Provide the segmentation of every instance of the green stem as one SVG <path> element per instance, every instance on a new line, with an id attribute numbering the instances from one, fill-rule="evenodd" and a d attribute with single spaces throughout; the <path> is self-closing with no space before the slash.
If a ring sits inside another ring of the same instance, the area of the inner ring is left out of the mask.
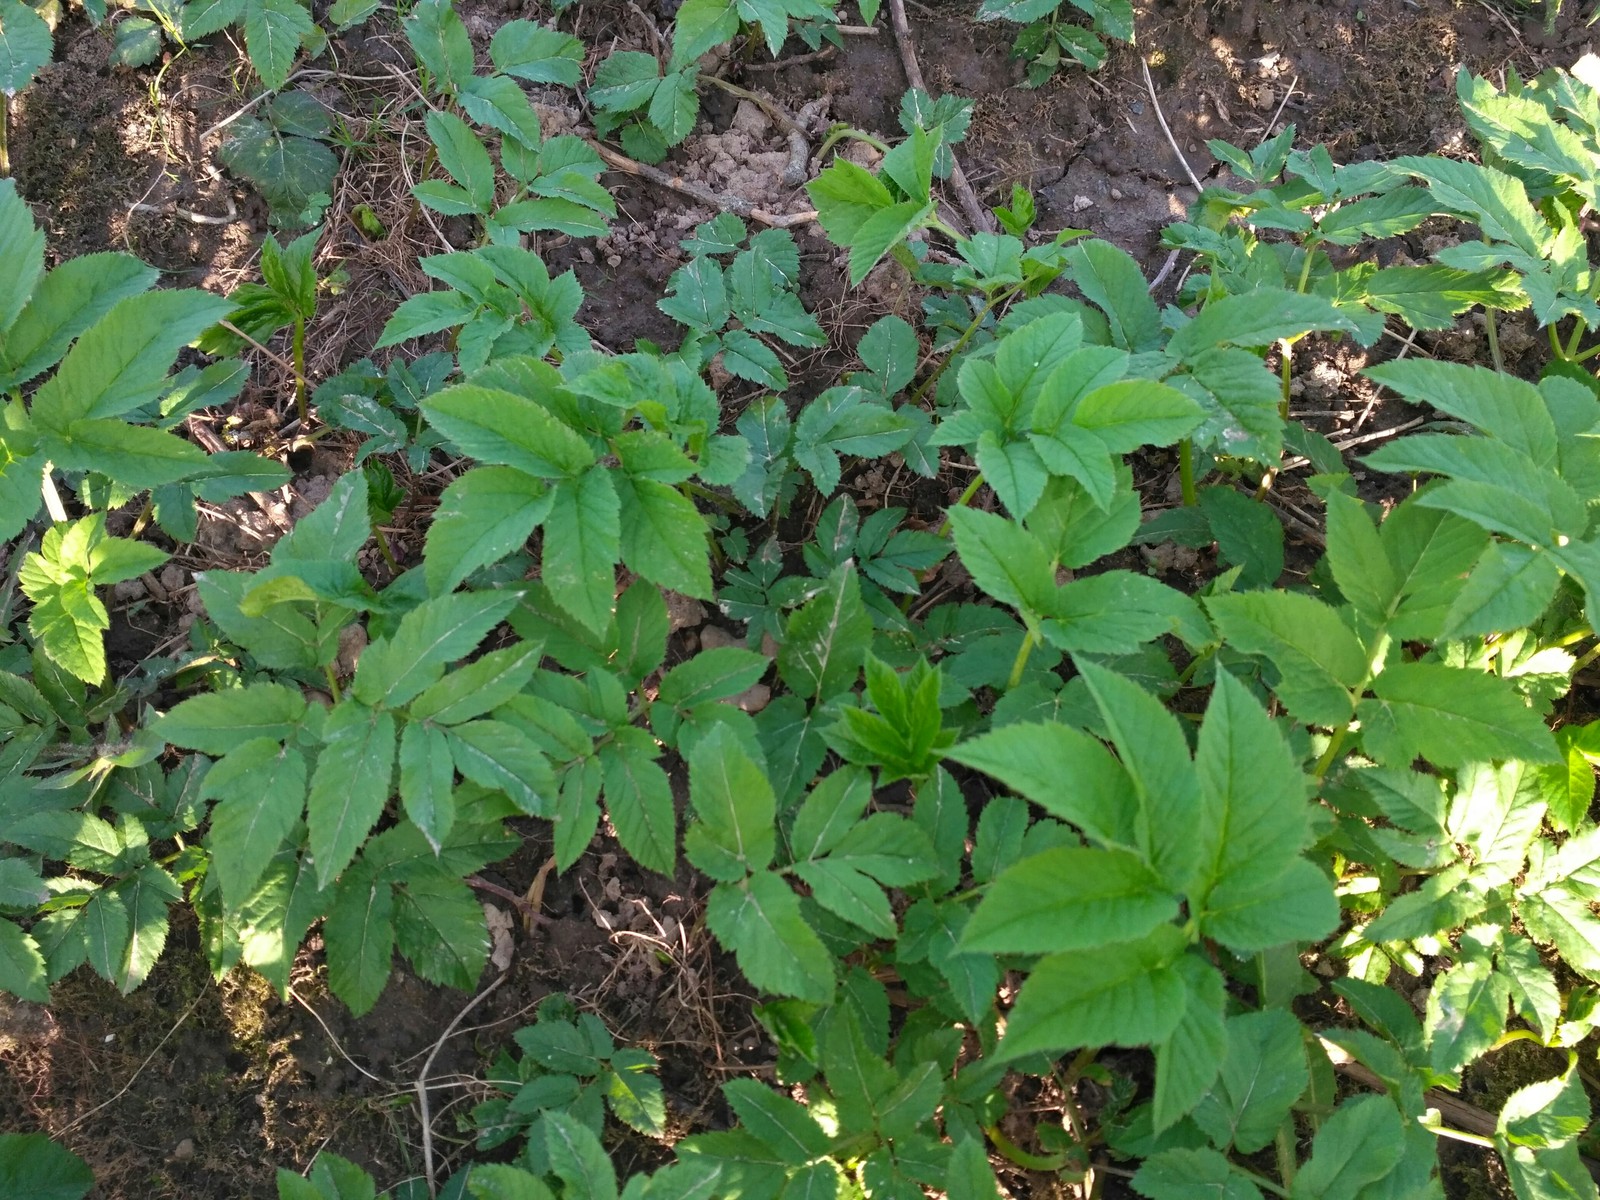
<path id="1" fill-rule="evenodd" d="M 1562 344 L 1556 327 L 1552 324 L 1547 327 L 1547 333 L 1553 353 L 1557 358 L 1564 358 L 1564 348 Z M 1496 368 L 1501 367 L 1497 356 L 1496 356 Z M 1491 339 L 1491 349 L 1494 350 L 1494 344 Z"/>
<path id="2" fill-rule="evenodd" d="M 1600 655 L 1600 642 L 1586 652 L 1575 661 L 1570 673 L 1574 677 L 1594 662 Z"/>
<path id="3" fill-rule="evenodd" d="M 1280 359 L 1280 417 L 1285 421 L 1289 421 L 1292 377 L 1292 342 L 1288 339 L 1283 339 L 1280 344 L 1281 348 Z"/>
<path id="4" fill-rule="evenodd" d="M 984 482 L 983 475 L 978 472 L 953 507 L 964 507 L 968 505 Z M 947 515 L 938 532 L 938 536 L 942 538 L 948 536 L 951 523 Z"/>
<path id="5" fill-rule="evenodd" d="M 1600 343 L 1575 356 L 1572 361 L 1580 363 L 1586 361 L 1600 353 Z"/>
<path id="6" fill-rule="evenodd" d="M 324 664 L 325 679 L 328 685 L 331 698 L 337 704 L 341 698 L 341 691 L 332 663 Z"/>
<path id="7" fill-rule="evenodd" d="M 1194 656 L 1189 663 L 1179 675 L 1176 681 L 1177 686 L 1180 690 L 1187 685 L 1200 667 L 1214 656 L 1218 646 L 1211 646 Z"/>
<path id="8" fill-rule="evenodd" d="M 1431 1126 L 1423 1123 L 1422 1127 L 1436 1136 L 1490 1149 L 1497 1149 L 1496 1144 L 1493 1139 L 1465 1131 L 1457 1130 L 1442 1126 Z"/>
<path id="9" fill-rule="evenodd" d="M 396 560 L 387 541 L 386 537 L 382 530 L 374 528 L 373 532 L 376 543 L 381 555 L 394 576 L 401 575 L 401 569 Z"/>
<path id="10" fill-rule="evenodd" d="M 1308 285 L 1317 240 L 1308 240 L 1305 249 L 1302 267 L 1297 284 L 1296 291 L 1304 294 Z"/>
<path id="11" fill-rule="evenodd" d="M 1315 765 L 1313 773 L 1319 786 L 1325 777 L 1343 746 L 1351 724 L 1347 722 L 1334 730 L 1327 746 Z"/>
<path id="12" fill-rule="evenodd" d="M 1027 1170 L 1046 1172 L 1058 1172 L 1067 1165 L 1070 1156 L 1063 1154 L 1046 1157 L 1034 1155 L 1021 1149 L 1008 1139 L 997 1126 L 987 1126 L 984 1131 L 1001 1155 L 1014 1164 Z"/>
<path id="13" fill-rule="evenodd" d="M 53 523 L 62 523 L 67 521 L 68 517 L 59 493 L 53 479 L 53 463 L 46 463 L 42 471 L 41 491 L 47 512 Z"/>
<path id="14" fill-rule="evenodd" d="M 1014 296 L 1020 290 L 1022 285 L 1018 285 L 989 298 L 969 325 L 952 345 L 940 365 L 917 389 L 911 396 L 910 403 L 920 403 L 929 390 L 935 385 L 950 362 L 955 359 L 974 335 L 984 320 L 998 305 Z"/>
<path id="15" fill-rule="evenodd" d="M 305 318 L 297 317 L 295 321 L 293 340 L 293 360 L 295 372 L 295 392 L 297 411 L 302 428 L 309 428 L 309 418 L 307 398 L 307 387 L 305 375 L 304 342 Z"/>
<path id="16" fill-rule="evenodd" d="M 10 110 L 10 97 L 6 96 L 0 103 L 0 177 L 9 177 L 8 129 Z"/>
<path id="17" fill-rule="evenodd" d="M 1007 686 L 1008 691 L 1013 690 L 1020 685 L 1026 666 L 1036 639 L 1034 631 L 1030 628 L 1027 629 L 1012 667 Z"/>
<path id="18" fill-rule="evenodd" d="M 881 153 L 886 153 L 890 150 L 886 143 L 863 131 L 847 125 L 834 125 L 829 131 L 817 151 L 817 158 L 820 163 L 826 154 L 838 141 L 846 139 L 857 140 L 875 148 Z"/>
<path id="19" fill-rule="evenodd" d="M 1274 1148 L 1278 1171 L 1285 1188 L 1292 1187 L 1298 1164 L 1295 1140 L 1295 1119 L 1293 1113 L 1289 1113 L 1279 1126 L 1275 1139 Z"/>
<path id="20" fill-rule="evenodd" d="M 1571 337 L 1568 342 L 1563 357 L 1570 360 L 1575 356 L 1583 335 L 1587 330 L 1587 324 L 1579 317 L 1575 322 Z"/>
<path id="21" fill-rule="evenodd" d="M 1179 443 L 1179 466 L 1182 503 L 1188 508 L 1198 504 L 1193 467 L 1193 447 L 1191 439 L 1185 438 Z"/>

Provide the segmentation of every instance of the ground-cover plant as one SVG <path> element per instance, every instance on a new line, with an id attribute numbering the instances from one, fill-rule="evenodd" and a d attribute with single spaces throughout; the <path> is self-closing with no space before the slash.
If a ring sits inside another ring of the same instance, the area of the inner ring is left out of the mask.
<path id="1" fill-rule="evenodd" d="M 300 941 L 321 920 L 331 990 L 358 1013 L 374 1007 L 400 950 L 423 979 L 472 989 L 488 960 L 488 932 L 468 879 L 533 833 L 568 870 L 604 830 L 641 869 L 693 879 L 706 931 L 731 957 L 779 1054 L 773 1080 L 732 1079 L 724 1090 L 734 1127 L 679 1138 L 666 1168 L 621 1181 L 604 1145 L 607 1113 L 649 1136 L 665 1126 L 653 1059 L 554 1001 L 496 1069 L 476 1123 L 486 1145 L 522 1140 L 517 1163 L 470 1168 L 450 1195 L 997 1195 L 995 1163 L 1081 1180 L 1113 1165 L 1145 1196 L 1439 1197 L 1438 1138 L 1497 1152 L 1519 1196 L 1596 1195 L 1578 1148 L 1591 1108 L 1572 1049 L 1592 1028 L 1599 971 L 1592 730 L 1557 711 L 1597 637 L 1600 397 L 1582 363 L 1584 324 L 1551 339 L 1564 364 L 1534 383 L 1493 368 L 1406 359 L 1369 368 L 1370 380 L 1444 420 L 1363 458 L 1394 485 L 1370 505 L 1337 450 L 1287 421 L 1295 345 L 1323 335 L 1375 343 L 1387 318 L 1433 330 L 1476 305 L 1584 323 L 1594 295 L 1572 234 L 1593 170 L 1595 93 L 1563 75 L 1494 96 L 1469 81 L 1463 101 L 1508 169 L 1425 158 L 1344 167 L 1284 136 L 1252 153 L 1216 148 L 1252 191 L 1211 190 L 1169 240 L 1202 258 L 1180 305 L 1161 310 L 1132 257 L 1076 230 L 1040 239 L 1025 191 L 998 214 L 1006 233 L 963 236 L 939 216 L 935 184 L 962 114 L 911 98 L 908 136 L 873 171 L 835 160 L 810 190 L 855 282 L 889 258 L 930 291 L 923 330 L 890 316 L 866 329 L 838 381 L 798 403 L 771 343 L 815 344 L 792 237 L 718 217 L 696 229 L 660 307 L 689 331 L 677 349 L 606 353 L 577 322 L 583 291 L 520 241 L 527 230 L 603 231 L 596 162 L 542 132 L 517 79 L 575 80 L 583 49 L 553 30 L 514 22 L 490 46 L 496 74 L 478 77 L 460 18 L 432 0 L 407 17 L 429 94 L 460 108 L 426 117 L 443 179 L 417 185 L 423 205 L 481 222 L 481 244 L 422 260 L 442 288 L 402 302 L 380 342 L 427 342 L 422 357 L 352 368 L 316 393 L 336 423 L 369 434 L 360 462 L 256 570 L 208 570 L 198 580 L 211 671 L 155 694 L 104 682 L 95 586 L 156 564 L 160 551 L 106 533 L 98 512 L 67 521 L 58 479 L 90 510 L 150 495 L 158 521 L 213 479 L 214 462 L 158 428 L 232 385 L 229 362 L 169 378 L 173 354 L 223 317 L 249 332 L 314 308 L 313 236 L 264 250 L 265 288 L 228 302 L 185 291 L 145 294 L 149 274 L 121 257 L 29 273 L 0 299 L 0 363 L 10 364 L 3 483 L 24 507 L 13 534 L 53 504 L 39 549 L 11 556 L 29 618 L 0 658 L 0 987 L 35 1000 L 81 962 L 130 989 L 160 954 L 170 903 L 187 896 L 218 974 L 244 963 L 284 990 Z M 450 472 L 418 561 L 378 590 L 357 565 L 393 478 L 378 454 Z M 1269 488 L 1288 447 L 1314 460 L 1327 550 L 1288 588 L 1282 525 L 1238 480 Z M 1503 1102 L 1489 1134 L 1445 1125 L 1430 1097 L 1510 1041 L 1552 1052 Z M 1434 264 L 1385 268 L 1330 256 L 1444 217 L 1480 230 Z M 1218 547 L 1219 568 L 1187 591 L 1132 568 L 1131 542 L 1187 528 Z M 883 505 L 851 468 L 875 463 L 968 482 L 943 512 Z M 681 654 L 664 592 L 715 603 L 749 641 Z M 1176 445 L 1182 505 L 1145 524 L 1134 470 Z M 692 47 L 739 18 L 775 28 L 776 8 L 685 4 L 673 43 Z M 370 1194 L 372 1181 L 330 1155 L 282 1195 Z M 10 192 L 0 193 L 0 258 L 42 263 L 38 236 Z M 735 416 L 706 380 L 717 365 L 767 390 Z M 1025 1119 L 1020 1088 L 1056 1095 L 1054 1121 Z M 368 644 L 353 666 L 339 648 L 358 623 Z M 102 299 L 79 274 L 126 279 Z M 1103 1103 L 1084 1113 L 1078 1088 L 1092 1077 Z"/>
<path id="2" fill-rule="evenodd" d="M 1129 0 L 1070 0 L 1070 6 L 1089 18 L 1088 28 L 1067 19 L 1062 0 L 982 0 L 975 18 L 980 21 L 1004 21 L 1023 25 L 1013 45 L 1013 56 L 1027 61 L 1026 82 L 1036 88 L 1048 80 L 1064 62 L 1075 62 L 1093 71 L 1102 65 L 1108 52 L 1103 37 L 1127 43 L 1134 40 L 1134 12 Z"/>

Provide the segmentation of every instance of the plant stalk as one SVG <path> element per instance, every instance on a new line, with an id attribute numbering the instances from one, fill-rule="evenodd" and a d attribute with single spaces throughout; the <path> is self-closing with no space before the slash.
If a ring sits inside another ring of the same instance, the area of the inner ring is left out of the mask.
<path id="1" fill-rule="evenodd" d="M 293 359 L 295 374 L 295 393 L 297 412 L 303 427 L 309 427 L 309 416 L 307 398 L 307 382 L 305 374 L 304 340 L 305 330 L 305 318 L 296 316 L 293 338 Z"/>
<path id="2" fill-rule="evenodd" d="M 1180 442 L 1178 447 L 1181 496 L 1183 506 L 1192 507 L 1198 503 L 1193 468 L 1193 445 L 1191 439 L 1185 438 Z"/>
<path id="3" fill-rule="evenodd" d="M 983 474 L 977 473 L 952 508 L 967 507 L 984 482 Z M 948 536 L 951 524 L 948 514 L 938 530 L 938 536 L 942 538 Z"/>

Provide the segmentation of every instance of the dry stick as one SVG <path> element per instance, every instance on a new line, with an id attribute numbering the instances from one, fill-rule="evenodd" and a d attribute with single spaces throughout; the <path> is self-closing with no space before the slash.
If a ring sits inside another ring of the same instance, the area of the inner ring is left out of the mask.
<path id="1" fill-rule="evenodd" d="M 888 0 L 892 23 L 906 75 L 910 86 L 931 95 L 920 69 L 911 37 L 903 0 Z M 995 233 L 997 228 L 992 216 L 979 201 L 952 149 L 950 182 L 955 190 L 961 207 L 975 231 Z"/>
<path id="2" fill-rule="evenodd" d="M 1178 159 L 1190 181 L 1197 191 L 1203 191 L 1204 187 L 1179 147 L 1169 127 L 1162 110 L 1148 65 L 1142 57 L 1140 61 L 1144 79 L 1158 123 L 1170 147 Z"/>
<path id="3" fill-rule="evenodd" d="M 321 1028 L 334 1050 L 352 1067 L 368 1079 L 381 1085 L 389 1086 L 389 1081 L 358 1064 L 345 1050 L 326 1022 L 311 1004 L 306 1000 L 291 986 L 288 990 L 289 996 L 309 1013 Z"/>
<path id="4" fill-rule="evenodd" d="M 418 1099 L 422 1129 L 425 1175 L 430 1197 L 438 1195 L 435 1179 L 431 1133 L 431 1121 L 426 1081 L 434 1060 L 444 1044 L 469 1013 L 506 981 L 510 971 L 502 971 L 499 976 L 464 1006 L 451 1021 L 434 1045 L 422 1066 L 414 1087 Z"/>
<path id="5" fill-rule="evenodd" d="M 668 189 L 676 191 L 710 207 L 750 219 L 774 228 L 790 228 L 815 221 L 819 215 L 814 209 L 785 215 L 771 213 L 740 197 L 718 194 L 703 186 L 634 160 L 592 139 L 585 140 L 613 169 L 641 177 Z"/>
<path id="6" fill-rule="evenodd" d="M 1290 85 L 1262 136 L 1258 145 L 1263 143 L 1272 136 L 1273 130 L 1287 105 L 1297 88 L 1298 82 L 1298 75 L 1294 75 Z"/>
<path id="7" fill-rule="evenodd" d="M 748 63 L 741 68 L 746 72 L 765 72 L 781 70 L 814 62 L 820 62 L 832 58 L 837 51 L 837 47 L 830 45 L 819 50 L 765 63 Z"/>
<path id="8" fill-rule="evenodd" d="M 152 1051 L 146 1057 L 121 1089 L 109 1099 L 79 1116 L 62 1128 L 51 1133 L 52 1138 L 59 1139 L 91 1117 L 113 1104 L 128 1092 L 143 1071 L 188 1018 L 206 995 L 206 990 L 202 989 Z"/>

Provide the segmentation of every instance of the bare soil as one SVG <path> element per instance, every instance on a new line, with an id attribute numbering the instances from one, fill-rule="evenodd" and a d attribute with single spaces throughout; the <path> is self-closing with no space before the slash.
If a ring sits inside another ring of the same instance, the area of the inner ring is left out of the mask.
<path id="1" fill-rule="evenodd" d="M 1459 65 L 1490 76 L 1573 63 L 1591 39 L 1572 1 L 1552 32 L 1509 0 L 1153 0 L 1138 5 L 1139 46 L 1117 49 L 1101 73 L 1064 72 L 1034 91 L 1021 87 L 1024 66 L 1008 57 L 1011 28 L 972 23 L 973 0 L 911 3 L 917 51 L 931 87 L 974 98 L 976 119 L 959 155 L 982 200 L 1004 203 L 1015 180 L 1036 189 L 1043 227 L 1086 226 L 1160 269 L 1159 232 L 1195 195 L 1188 176 L 1216 177 L 1207 138 L 1252 146 L 1290 121 L 1342 161 L 1467 147 L 1452 88 Z M 60 984 L 49 1009 L 0 999 L 0 1128 L 50 1131 L 94 1166 L 98 1198 L 271 1198 L 275 1167 L 302 1168 L 323 1146 L 359 1161 L 386 1187 L 419 1174 L 422 1156 L 413 1088 L 423 1060 L 470 997 L 396 973 L 373 1014 L 354 1020 L 327 992 L 319 943 L 302 951 L 287 1002 L 247 973 L 212 982 L 191 920 L 178 914 L 167 953 L 145 987 L 126 998 L 82 970 Z M 13 171 L 59 258 L 125 248 L 163 269 L 167 284 L 227 289 L 252 276 L 267 210 L 249 188 L 214 171 L 215 125 L 247 103 L 246 72 L 228 38 L 138 73 L 109 68 L 110 34 L 69 18 L 57 32 L 58 62 L 14 106 Z M 731 1073 L 767 1070 L 773 1058 L 739 982 L 702 927 L 699 884 L 686 867 L 674 881 L 639 872 L 603 832 L 574 870 L 547 883 L 541 925 L 515 929 L 511 977 L 444 1043 L 432 1069 L 435 1150 L 449 1163 L 471 1145 L 462 1123 L 486 1063 L 547 993 L 564 990 L 601 1015 L 620 1038 L 658 1052 L 675 1129 L 715 1126 L 727 1120 L 716 1089 Z M 341 265 L 351 280 L 310 330 L 310 374 L 321 379 L 369 352 L 393 304 L 428 285 L 415 263 L 464 232 L 425 219 L 406 192 L 426 141 L 404 73 L 404 40 L 388 11 L 334 42 L 307 80 L 349 133 L 321 269 Z M 622 216 L 598 244 L 548 237 L 537 247 L 555 270 L 574 269 L 587 294 L 580 319 L 603 346 L 626 352 L 641 339 L 673 344 L 677 329 L 654 305 L 683 255 L 676 243 L 711 210 L 634 176 L 610 175 Z M 315 453 L 284 495 L 207 511 L 198 542 L 178 550 L 159 591 L 119 591 L 112 653 L 123 668 L 178 645 L 194 615 L 193 572 L 253 564 L 348 464 L 350 447 L 334 444 Z M 726 61 L 722 75 L 824 125 L 836 119 L 893 139 L 906 80 L 892 36 L 848 37 L 842 52 L 772 70 Z M 784 212 L 808 207 L 802 189 L 782 182 L 788 142 L 756 108 L 708 88 L 702 124 L 668 164 L 686 179 Z M 832 383 L 865 326 L 888 310 L 915 316 L 920 299 L 889 269 L 850 291 L 840 255 L 814 230 L 800 230 L 805 290 L 831 342 L 786 364 L 801 399 Z M 1300 416 L 1330 436 L 1361 436 L 1399 422 L 1352 373 L 1368 361 L 1348 348 L 1321 348 L 1298 363 Z M 676 3 L 581 3 L 562 20 L 591 46 L 650 49 Z M 292 414 L 289 380 L 264 357 L 233 421 L 270 450 Z M 932 515 L 966 479 L 921 486 L 869 472 L 845 482 L 864 506 L 898 503 Z M 443 475 L 396 468 L 411 498 L 396 519 L 395 552 L 413 560 Z M 1447 1148 L 1448 1192 L 1457 1198 L 1507 1195 L 1492 1156 L 1454 1143 Z M 544 832 L 530 827 L 524 850 L 484 875 L 489 883 L 524 894 L 550 855 Z M 480 51 L 505 19 L 550 16 L 540 4 L 465 0 L 460 7 Z M 1456 331 L 1417 338 L 1418 351 L 1473 358 L 1482 329 L 1465 320 Z M 554 88 L 538 97 L 547 133 L 583 125 L 570 93 Z M 1176 465 L 1154 455 L 1137 472 L 1152 504 L 1164 503 Z M 1539 344 L 1511 329 L 1501 334 L 1508 356 L 1536 370 Z M 1192 553 L 1151 563 L 1173 582 L 1205 574 Z M 390 233 L 371 242 L 350 218 L 355 205 L 368 204 Z M 687 614 L 676 649 L 706 638 L 704 612 Z M 1310 495 L 1289 482 L 1280 489 L 1292 534 L 1297 509 Z M 1517 1081 L 1471 1079 L 1474 1095 L 1503 1096 Z M 1016 1174 L 1016 1195 L 1049 1194 L 1045 1179 Z M 751 395 L 733 380 L 723 395 L 731 419 Z M 1159 127 L 1158 102 L 1187 167 Z M 1152 65 L 1153 96 L 1138 56 Z"/>

